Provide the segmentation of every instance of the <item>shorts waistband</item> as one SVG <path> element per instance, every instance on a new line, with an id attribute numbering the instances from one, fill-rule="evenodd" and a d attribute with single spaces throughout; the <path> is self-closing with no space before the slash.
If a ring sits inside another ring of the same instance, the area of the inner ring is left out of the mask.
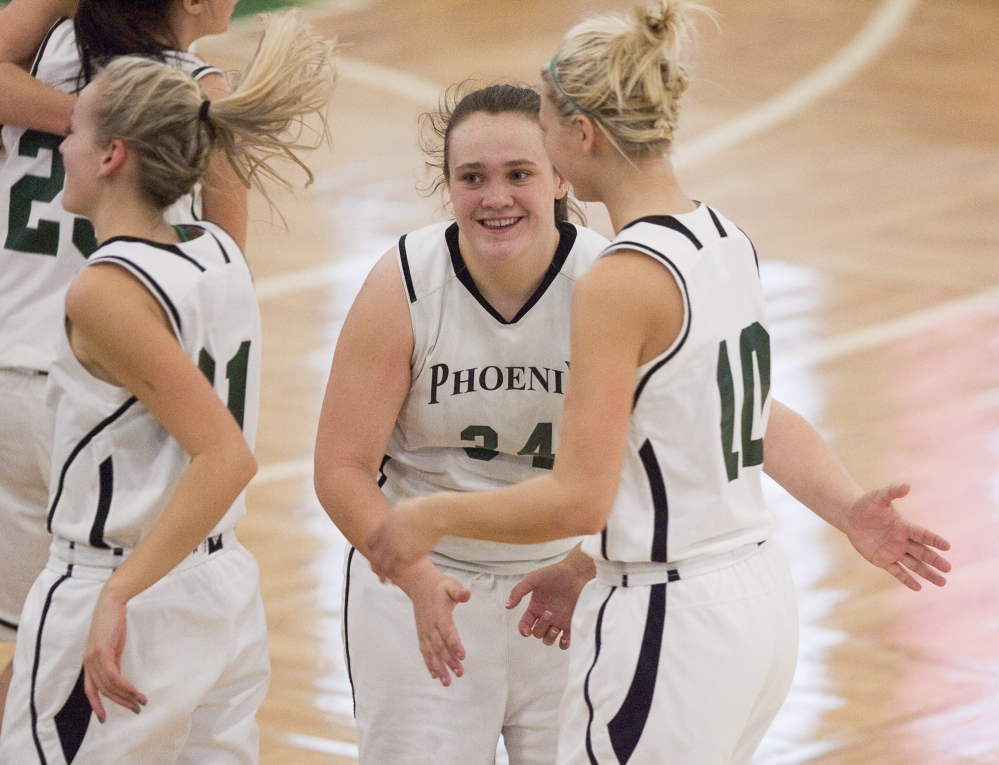
<path id="1" fill-rule="evenodd" d="M 748 558 L 755 553 L 765 541 L 750 543 L 724 553 L 700 556 L 686 560 L 672 563 L 656 563 L 595 560 L 597 582 L 608 586 L 621 587 L 648 586 L 691 578 L 730 566 Z"/>
<path id="2" fill-rule="evenodd" d="M 68 565 L 114 570 L 127 558 L 132 550 L 125 548 L 98 548 L 88 545 L 79 544 L 56 536 L 50 546 L 50 556 Z M 227 548 L 236 547 L 235 533 L 230 530 L 206 538 L 175 567 L 175 571 L 195 565 L 215 553 Z"/>

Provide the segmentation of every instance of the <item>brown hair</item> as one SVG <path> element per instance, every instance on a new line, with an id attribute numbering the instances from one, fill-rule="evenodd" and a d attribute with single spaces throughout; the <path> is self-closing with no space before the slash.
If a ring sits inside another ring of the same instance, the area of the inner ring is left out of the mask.
<path id="1" fill-rule="evenodd" d="M 231 95 L 209 102 L 199 84 L 181 69 L 144 58 L 125 57 L 114 60 L 98 74 L 94 113 L 98 140 L 104 144 L 115 138 L 123 140 L 138 156 L 141 193 L 152 203 L 162 209 L 190 191 L 206 170 L 213 152 L 222 152 L 243 184 L 263 190 L 263 179 L 269 179 L 287 188 L 289 184 L 274 166 L 274 159 L 284 158 L 304 169 L 311 183 L 312 174 L 296 154 L 328 140 L 325 112 L 335 81 L 332 59 L 334 42 L 317 37 L 300 22 L 295 11 L 278 16 L 264 17 L 265 33 L 246 73 Z M 309 115 L 318 115 L 320 127 L 308 127 L 303 120 Z"/>
<path id="2" fill-rule="evenodd" d="M 653 3 L 636 7 L 630 17 L 617 14 L 604 15 L 580 23 L 567 33 L 558 52 L 541 76 L 549 86 L 549 96 L 565 121 L 581 113 L 591 118 L 625 157 L 648 153 L 662 153 L 671 145 L 678 124 L 679 100 L 689 84 L 687 70 L 681 62 L 681 54 L 693 31 L 690 15 L 695 10 L 711 14 L 707 9 L 686 0 L 657 0 Z"/>
<path id="3" fill-rule="evenodd" d="M 474 114 L 481 113 L 496 115 L 508 113 L 521 114 L 537 123 L 540 109 L 540 93 L 530 88 L 508 84 L 499 84 L 473 89 L 472 81 L 464 81 L 448 88 L 442 96 L 437 110 L 421 115 L 421 148 L 428 157 L 427 168 L 436 175 L 428 191 L 434 193 L 447 186 L 450 174 L 449 158 L 450 140 L 453 130 Z M 566 222 L 572 217 L 585 224 L 585 217 L 576 202 L 568 194 L 554 201 L 555 222 Z"/>

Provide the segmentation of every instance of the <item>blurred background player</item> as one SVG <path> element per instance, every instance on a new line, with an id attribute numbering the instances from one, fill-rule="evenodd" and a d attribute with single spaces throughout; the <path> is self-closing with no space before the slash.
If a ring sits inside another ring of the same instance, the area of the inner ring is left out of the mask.
<path id="1" fill-rule="evenodd" d="M 73 109 L 70 134 L 61 146 L 66 174 L 64 208 L 93 222 L 99 246 L 67 291 L 65 330 L 58 340 L 49 399 L 56 420 L 48 524 L 54 536 L 49 562 L 31 589 L 22 615 L 0 747 L 0 762 L 251 762 L 259 761 L 256 711 L 267 689 L 269 664 L 257 564 L 232 533 L 245 511 L 243 490 L 257 468 L 252 454 L 259 402 L 260 324 L 252 280 L 239 246 L 222 228 L 210 223 L 169 225 L 163 211 L 192 190 L 216 156 L 223 156 L 243 184 L 260 186 L 262 178 L 281 179 L 273 159 L 290 158 L 326 137 L 325 129 L 302 133 L 302 119 L 324 113 L 333 85 L 332 44 L 313 35 L 292 14 L 272 21 L 246 75 L 234 94 L 213 100 L 188 72 L 168 64 L 129 56 L 112 61 L 84 88 Z"/>

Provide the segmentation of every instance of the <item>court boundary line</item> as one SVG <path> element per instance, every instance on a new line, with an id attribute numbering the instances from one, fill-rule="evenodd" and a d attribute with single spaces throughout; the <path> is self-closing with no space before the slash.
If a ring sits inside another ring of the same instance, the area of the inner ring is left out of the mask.
<path id="1" fill-rule="evenodd" d="M 679 164 L 689 164 L 718 153 L 792 118 L 851 78 L 879 55 L 904 27 L 920 0 L 882 0 L 857 34 L 824 64 L 780 94 L 683 146 L 677 148 L 675 159 Z M 781 370 L 812 366 L 884 344 L 922 329 L 943 317 L 951 318 L 967 313 L 999 298 L 999 286 L 984 292 L 814 344 L 806 349 L 773 360 Z M 341 73 L 345 78 L 377 87 L 407 98 L 435 103 L 443 89 L 419 77 L 376 64 L 346 58 L 341 60 Z M 255 290 L 260 301 L 334 284 L 358 260 L 353 258 L 258 280 Z M 312 459 L 303 458 L 262 465 L 250 485 L 263 485 L 285 480 L 296 480 L 313 475 Z"/>

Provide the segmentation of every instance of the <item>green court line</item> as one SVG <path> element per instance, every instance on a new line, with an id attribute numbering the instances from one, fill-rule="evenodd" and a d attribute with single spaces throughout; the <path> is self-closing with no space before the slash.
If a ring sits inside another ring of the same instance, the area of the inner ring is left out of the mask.
<path id="1" fill-rule="evenodd" d="M 315 0 L 240 0 L 234 11 L 233 18 L 239 18 L 251 16 L 264 12 L 297 6 L 302 6 L 311 4 Z M 0 0 L 0 7 L 6 6 L 10 0 Z"/>
<path id="2" fill-rule="evenodd" d="M 234 12 L 233 18 L 238 18 L 250 16 L 264 12 L 297 6 L 310 5 L 310 0 L 239 0 Z"/>

